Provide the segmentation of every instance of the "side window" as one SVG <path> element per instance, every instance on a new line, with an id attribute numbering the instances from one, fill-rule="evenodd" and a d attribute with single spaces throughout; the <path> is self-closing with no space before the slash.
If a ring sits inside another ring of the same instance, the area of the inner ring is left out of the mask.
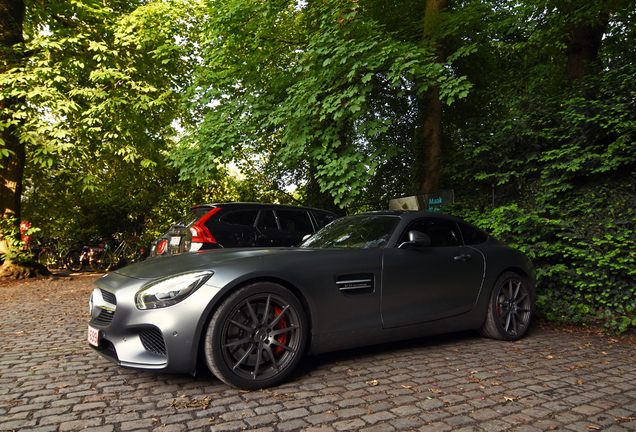
<path id="1" fill-rule="evenodd" d="M 272 210 L 262 210 L 259 222 L 259 227 L 266 229 L 273 229 L 278 230 L 278 225 L 275 216 Z"/>
<path id="2" fill-rule="evenodd" d="M 337 216 L 333 214 L 327 213 L 318 212 L 314 212 L 313 214 L 318 224 L 319 229 L 324 227 L 330 223 L 337 219 Z"/>
<path id="3" fill-rule="evenodd" d="M 287 210 L 275 210 L 280 224 L 281 230 L 284 230 L 296 232 L 313 233 L 313 228 L 307 211 Z"/>
<path id="4" fill-rule="evenodd" d="M 228 213 L 221 218 L 220 220 L 225 223 L 234 225 L 249 226 L 254 226 L 258 212 L 258 210 L 244 210 L 242 211 L 236 211 Z"/>
<path id="5" fill-rule="evenodd" d="M 474 245 L 481 244 L 487 241 L 488 237 L 488 234 L 474 227 L 467 225 L 463 224 L 459 224 L 464 239 L 465 245 Z"/>
<path id="6" fill-rule="evenodd" d="M 436 247 L 461 246 L 462 244 L 460 233 L 457 224 L 451 221 L 439 219 L 422 219 L 412 223 L 405 232 L 400 242 L 408 241 L 408 232 L 412 230 L 419 231 L 428 235 L 431 239 L 431 246 Z"/>

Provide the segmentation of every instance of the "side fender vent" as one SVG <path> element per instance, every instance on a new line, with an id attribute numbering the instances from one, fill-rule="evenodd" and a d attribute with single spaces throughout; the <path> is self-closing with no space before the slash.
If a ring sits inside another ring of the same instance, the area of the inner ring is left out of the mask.
<path id="1" fill-rule="evenodd" d="M 342 275 L 337 278 L 336 284 L 341 293 L 348 295 L 354 295 L 369 294 L 374 292 L 374 275 L 371 273 L 367 273 L 363 274 L 356 274 Z"/>

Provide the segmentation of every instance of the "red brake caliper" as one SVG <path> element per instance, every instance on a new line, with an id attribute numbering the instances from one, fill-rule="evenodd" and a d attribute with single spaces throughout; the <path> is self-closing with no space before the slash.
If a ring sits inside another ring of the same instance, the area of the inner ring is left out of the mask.
<path id="1" fill-rule="evenodd" d="M 284 329 L 288 327 L 287 318 L 283 315 L 274 328 L 277 330 Z M 287 345 L 288 333 L 286 332 L 275 337 L 277 342 L 283 345 Z M 275 346 L 273 351 L 275 356 L 277 357 L 282 354 L 285 349 L 279 346 Z M 281 309 L 275 306 L 274 308 L 275 312 L 275 316 L 277 316 L 281 313 Z"/>

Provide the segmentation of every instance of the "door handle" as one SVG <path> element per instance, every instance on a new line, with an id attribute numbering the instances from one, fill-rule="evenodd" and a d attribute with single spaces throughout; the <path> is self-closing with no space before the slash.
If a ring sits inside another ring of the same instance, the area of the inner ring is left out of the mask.
<path id="1" fill-rule="evenodd" d="M 460 254 L 462 255 L 455 256 L 454 259 L 455 261 L 459 261 L 463 262 L 468 261 L 472 258 L 471 255 L 467 254 Z"/>

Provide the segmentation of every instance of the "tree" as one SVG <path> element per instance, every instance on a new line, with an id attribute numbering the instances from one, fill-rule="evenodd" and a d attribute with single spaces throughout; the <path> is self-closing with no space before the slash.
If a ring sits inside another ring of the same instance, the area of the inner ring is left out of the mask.
<path id="1" fill-rule="evenodd" d="M 0 177 L 3 181 L 0 187 L 0 204 L 1 218 L 6 219 L 13 218 L 18 224 L 20 219 L 20 203 L 21 187 L 25 162 L 25 146 L 18 134 L 20 118 L 11 114 L 14 108 L 24 103 L 24 98 L 17 95 L 7 95 L 5 91 L 0 98 L 0 142 L 3 159 L 0 168 Z M 4 74 L 20 66 L 25 55 L 22 51 L 21 46 L 24 42 L 22 33 L 25 10 L 23 0 L 1 0 L 0 5 L 0 73 Z M 9 245 L 8 240 L 0 237 L 0 253 L 9 253 Z"/>
<path id="2" fill-rule="evenodd" d="M 341 207 L 351 204 L 365 191 L 379 166 L 405 150 L 387 135 L 403 134 L 402 124 L 394 126 L 395 113 L 389 114 L 376 101 L 389 98 L 404 99 L 408 110 L 414 99 L 435 86 L 440 97 L 448 102 L 466 95 L 469 84 L 436 61 L 437 55 L 431 44 L 422 42 L 422 24 L 418 18 L 409 24 L 409 29 L 419 24 L 418 37 L 414 39 L 403 27 L 395 29 L 375 19 L 378 8 L 386 6 L 384 2 L 362 3 L 348 0 L 335 0 L 298 5 L 294 2 L 246 2 L 228 0 L 210 2 L 210 17 L 205 32 L 210 43 L 204 53 L 204 63 L 190 97 L 197 112 L 201 113 L 200 124 L 191 131 L 174 154 L 174 165 L 182 168 L 181 173 L 184 178 L 199 179 L 214 171 L 215 167 L 231 161 L 248 160 L 252 163 L 279 167 L 276 183 L 286 176 L 316 184 L 322 193 L 329 193 L 334 203 Z M 455 59 L 469 52 L 469 47 L 461 47 L 450 58 Z M 391 6 L 401 10 L 417 11 L 414 2 L 406 9 L 401 5 Z M 211 154 L 217 157 L 205 160 L 202 156 Z"/>
<path id="3" fill-rule="evenodd" d="M 636 279 L 633 236 L 635 225 L 633 187 L 636 170 L 636 125 L 633 105 L 634 83 L 633 19 L 635 15 L 634 4 L 624 1 L 580 2 L 538 2 L 512 3 L 493 8 L 488 25 L 495 67 L 489 71 L 493 86 L 485 91 L 489 103 L 454 133 L 463 155 L 453 168 L 456 184 L 476 184 L 497 185 L 496 208 L 492 208 L 490 193 L 466 199 L 457 211 L 510 243 L 523 249 L 533 258 L 539 274 L 538 304 L 542 313 L 549 318 L 572 322 L 599 320 L 610 330 L 621 331 L 636 323 L 634 315 L 633 287 Z M 480 192 L 472 186 L 464 190 L 464 196 Z M 509 14 L 513 6 L 517 6 L 515 15 Z"/>
<path id="4" fill-rule="evenodd" d="M 188 118 L 182 115 L 178 91 L 188 86 L 191 66 L 196 54 L 197 41 L 185 37 L 200 13 L 195 6 L 177 0 L 140 5 L 133 1 L 118 1 L 74 0 L 69 2 L 34 2 L 13 15 L 17 17 L 25 16 L 22 28 L 15 26 L 17 36 L 4 40 L 4 64 L 0 78 L 0 97 L 3 102 L 0 126 L 3 135 L 2 162 L 4 183 L 16 185 L 8 194 L 0 195 L 0 206 L 18 216 L 25 154 L 30 156 L 28 163 L 41 169 L 68 170 L 76 174 L 84 189 L 95 189 L 98 185 L 95 179 L 112 171 L 116 163 L 123 163 L 146 169 L 161 162 L 174 134 L 173 123 L 177 118 L 187 123 Z M 9 14 L 2 14 L 3 28 L 10 25 Z"/>

